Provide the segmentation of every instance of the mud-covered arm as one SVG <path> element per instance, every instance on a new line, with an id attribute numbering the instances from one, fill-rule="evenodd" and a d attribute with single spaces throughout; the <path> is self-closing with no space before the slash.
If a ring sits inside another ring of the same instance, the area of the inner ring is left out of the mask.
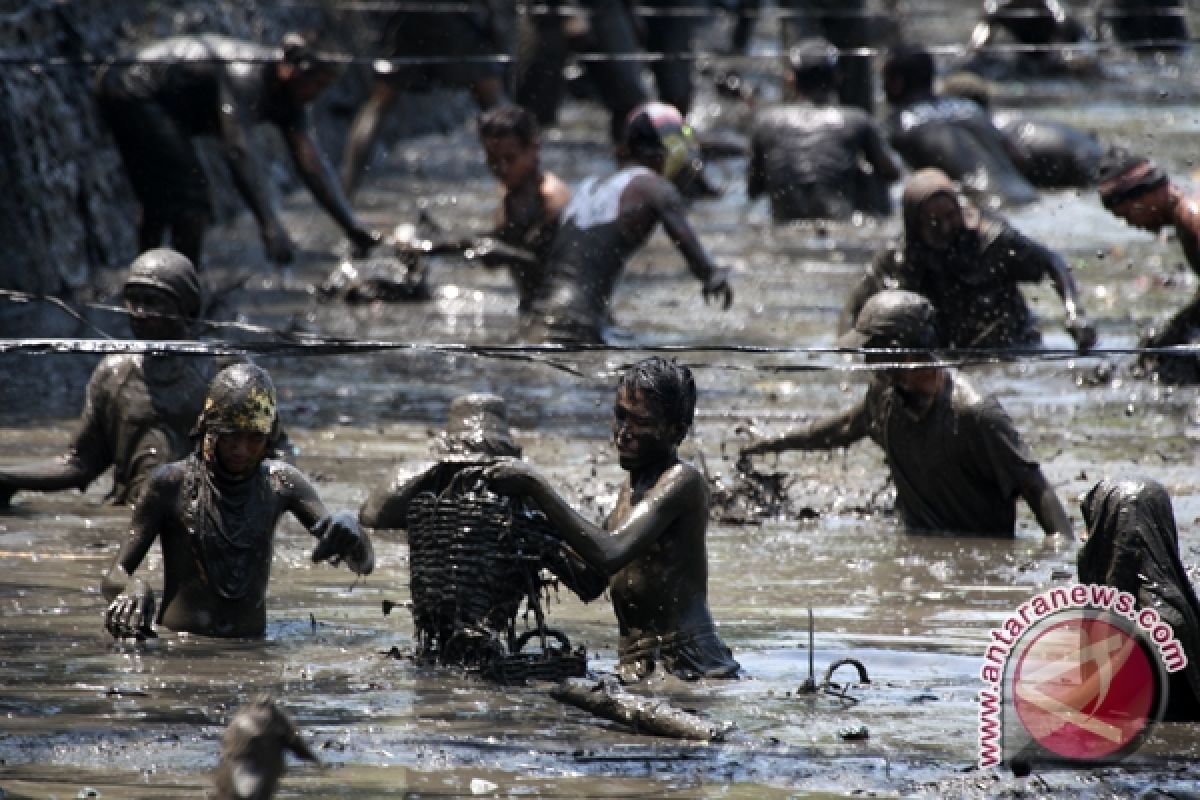
<path id="1" fill-rule="evenodd" d="M 289 511 L 319 541 L 311 556 L 313 563 L 328 560 L 335 565 L 343 561 L 355 574 L 366 575 L 374 569 L 374 555 L 371 540 L 354 513 L 348 511 L 328 512 L 309 479 L 295 467 L 277 462 L 273 468 L 276 472 L 273 483 L 285 493 L 284 510 Z"/>
<path id="2" fill-rule="evenodd" d="M 877 126 L 868 120 L 868 123 L 864 126 L 861 143 L 864 158 L 870 164 L 878 178 L 887 183 L 893 183 L 901 177 L 903 169 L 900 157 L 888 144 Z"/>
<path id="3" fill-rule="evenodd" d="M 109 412 L 107 390 L 104 382 L 108 374 L 101 368 L 94 372 L 86 388 L 84 409 L 77 433 L 64 453 L 52 459 L 0 469 L 0 507 L 4 506 L 12 492 L 23 489 L 46 491 L 53 491 L 71 488 L 83 490 L 112 464 L 114 457 L 109 445 L 105 424 Z"/>
<path id="4" fill-rule="evenodd" d="M 400 529 L 407 529 L 407 513 L 413 499 L 422 489 L 428 481 L 429 470 L 425 470 L 413 475 L 400 475 L 385 489 L 377 489 L 370 494 L 359 510 L 358 520 L 361 524 L 371 528 Z"/>
<path id="5" fill-rule="evenodd" d="M 871 297 L 887 287 L 877 271 L 870 267 L 855 285 L 851 288 L 839 317 L 836 333 L 840 336 L 850 331 L 853 327 L 862 308 Z"/>
<path id="6" fill-rule="evenodd" d="M 174 485 L 169 466 L 158 470 L 152 475 L 145 490 L 133 510 L 129 535 L 121 547 L 102 583 L 102 594 L 110 603 L 130 588 L 133 574 L 141 564 L 155 540 L 160 535 L 163 525 L 171 511 Z"/>
<path id="7" fill-rule="evenodd" d="M 380 241 L 380 235 L 362 224 L 353 211 L 330 164 L 317 145 L 308 115 L 304 113 L 303 121 L 283 131 L 292 159 L 303 181 L 317 201 L 344 231 L 348 239 L 361 251 L 368 250 Z"/>
<path id="8" fill-rule="evenodd" d="M 746 192 L 748 197 L 757 198 L 766 192 L 765 148 L 760 134 L 756 131 L 751 140 L 751 150 L 746 172 Z"/>
<path id="9" fill-rule="evenodd" d="M 1190 267 L 1194 273 L 1200 275 L 1200 200 L 1184 196 L 1180 190 L 1173 186 L 1170 191 L 1174 206 L 1174 225 L 1175 231 Z"/>
<path id="10" fill-rule="evenodd" d="M 1065 328 L 1076 342 L 1080 350 L 1086 350 L 1096 343 L 1096 333 L 1084 311 L 1077 284 L 1069 266 L 1061 255 L 1016 231 L 1011 229 L 990 247 L 999 249 L 1002 258 L 1006 259 L 1014 276 L 1019 280 L 1039 280 L 1043 276 L 1049 277 L 1064 306 L 1065 316 Z"/>
<path id="11" fill-rule="evenodd" d="M 731 306 L 733 297 L 728 281 L 728 273 L 713 262 L 687 219 L 685 203 L 679 191 L 668 181 L 660 177 L 646 187 L 648 199 L 657 211 L 665 231 L 687 262 L 689 269 L 702 283 L 705 299 L 715 295 L 721 300 L 723 308 L 727 309 Z"/>
<path id="12" fill-rule="evenodd" d="M 518 463 L 504 464 L 484 469 L 483 476 L 493 490 L 505 495 L 525 495 L 539 507 L 562 537 L 588 564 L 610 575 L 644 554 L 682 513 L 700 506 L 706 507 L 708 498 L 703 480 L 682 464 L 671 467 L 655 487 L 636 505 L 623 524 L 611 531 L 604 530 L 579 515 L 553 488 L 544 477 L 527 465 Z"/>
<path id="13" fill-rule="evenodd" d="M 1053 487 L 1048 483 L 1040 467 L 1027 471 L 1027 476 L 1020 486 L 1021 495 L 1033 513 L 1043 531 L 1048 535 L 1061 534 L 1069 539 L 1073 537 L 1073 529 L 1068 515 Z"/>
<path id="14" fill-rule="evenodd" d="M 742 449 L 742 455 L 751 455 L 792 450 L 821 450 L 847 446 L 864 438 L 868 433 L 868 415 L 865 399 L 853 407 L 839 414 L 772 438 L 764 438 Z"/>
<path id="15" fill-rule="evenodd" d="M 283 232 L 282 225 L 268 195 L 267 184 L 256 160 L 252 145 L 252 123 L 248 118 L 243 100 L 226 79 L 221 79 L 218 88 L 218 115 L 223 151 L 235 185 L 264 231 L 264 237 L 269 239 Z"/>

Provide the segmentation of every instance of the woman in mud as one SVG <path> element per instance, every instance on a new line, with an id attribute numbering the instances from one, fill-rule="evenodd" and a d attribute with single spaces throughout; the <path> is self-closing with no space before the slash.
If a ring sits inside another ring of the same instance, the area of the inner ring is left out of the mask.
<path id="1" fill-rule="evenodd" d="M 1065 305 L 1065 327 L 1082 352 L 1095 345 L 1096 333 L 1082 310 L 1078 290 L 1069 268 L 1062 257 L 1017 231 L 1001 218 L 982 213 L 957 191 L 955 184 L 939 169 L 923 169 L 911 175 L 903 194 L 904 241 L 881 252 L 851 292 L 839 322 L 839 335 L 849 331 L 869 297 L 886 288 L 911 290 L 928 298 L 937 310 L 936 327 L 942 347 L 967 348 L 1001 348 L 1038 346 L 1042 339 L 1035 320 L 1019 288 L 1019 283 L 1037 282 L 1048 276 Z"/>
<path id="2" fill-rule="evenodd" d="M 201 410 L 204 393 L 216 369 L 214 359 L 152 354 L 111 354 L 100 362 L 89 380 L 78 430 L 64 454 L 50 461 L 0 469 L 0 508 L 6 507 L 17 490 L 58 491 L 73 488 L 84 490 L 110 466 L 114 468 L 113 487 L 108 498 L 115 503 L 136 503 L 151 472 L 160 465 L 184 456 L 188 448 L 188 435 Z M 202 311 L 202 291 L 197 273 L 190 259 L 168 248 L 146 251 L 132 262 L 123 292 L 133 335 L 140 340 L 164 341 L 190 338 Z"/>
<path id="3" fill-rule="evenodd" d="M 621 466 L 630 476 L 603 528 L 583 519 L 533 468 L 518 462 L 506 462 L 482 470 L 489 487 L 502 494 L 527 496 L 538 505 L 565 539 L 588 563 L 610 575 L 609 589 L 619 626 L 619 670 L 623 680 L 640 680 L 653 672 L 658 664 L 682 679 L 737 677 L 740 667 L 718 635 L 707 602 L 707 562 L 705 542 L 710 492 L 703 474 L 679 458 L 676 450 L 692 425 L 696 396 L 695 384 L 689 368 L 655 356 L 633 365 L 620 377 L 614 409 L 613 438 Z"/>
<path id="4" fill-rule="evenodd" d="M 104 625 L 115 638 L 153 636 L 154 592 L 131 578 L 156 538 L 161 540 L 164 576 L 163 603 L 157 622 L 173 630 L 220 637 L 262 636 L 266 626 L 266 596 L 276 523 L 289 510 L 319 541 L 311 560 L 343 560 L 355 574 L 370 574 L 374 561 L 372 544 L 351 513 L 328 513 L 307 478 L 292 465 L 264 458 L 277 427 L 275 388 L 265 370 L 250 364 L 238 364 L 222 370 L 213 380 L 195 431 L 196 449 L 188 458 L 161 467 L 153 474 L 133 514 L 132 529 L 103 582 L 102 591 L 109 603 Z"/>
<path id="5" fill-rule="evenodd" d="M 1081 504 L 1087 530 L 1085 543 L 1078 557 L 1079 582 L 1111 586 L 1134 595 L 1138 608 L 1153 608 L 1172 628 L 1187 657 L 1187 667 L 1169 675 L 1168 702 L 1165 718 L 1172 721 L 1200 721 L 1200 603 L 1180 558 L 1179 541 L 1170 497 L 1162 485 L 1153 480 L 1119 481 L 1100 480 L 1088 493 Z"/>

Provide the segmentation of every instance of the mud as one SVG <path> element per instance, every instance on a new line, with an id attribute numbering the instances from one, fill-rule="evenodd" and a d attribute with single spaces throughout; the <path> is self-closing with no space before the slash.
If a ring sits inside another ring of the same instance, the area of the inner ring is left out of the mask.
<path id="1" fill-rule="evenodd" d="M 1200 749 L 1194 728 L 1162 725 L 1133 761 L 1095 770 L 1038 769 L 1027 779 L 976 768 L 978 671 L 988 630 L 1034 593 L 1073 575 L 1075 546 L 1045 547 L 1033 517 L 1022 507 L 1015 541 L 972 541 L 900 535 L 885 512 L 889 493 L 880 452 L 866 443 L 843 451 L 759 459 L 760 471 L 786 473 L 791 514 L 709 527 L 710 604 L 721 634 L 750 677 L 733 683 L 653 682 L 642 691 L 738 726 L 739 741 L 699 745 L 642 737 L 564 706 L 536 687 L 495 687 L 463 672 L 415 665 L 385 654 L 417 649 L 410 614 L 379 612 L 384 600 L 408 604 L 408 549 L 403 535 L 379 533 L 374 574 L 364 580 L 308 560 L 312 537 L 288 520 L 277 539 L 265 640 L 225 642 L 170 634 L 140 646 L 113 643 L 103 630 L 100 581 L 128 527 L 128 512 L 103 506 L 104 479 L 84 494 L 20 495 L 0 529 L 0 785 L 9 797 L 72 797 L 90 787 L 108 798 L 196 797 L 208 784 L 224 726 L 236 708 L 266 690 L 278 698 L 327 767 L 290 763 L 280 797 L 509 796 L 752 798 L 847 795 L 1126 797 L 1153 786 L 1197 789 Z M 614 374 L 640 353 L 602 352 L 541 355 L 579 374 L 529 362 L 418 352 L 259 359 L 272 372 L 299 466 L 313 476 L 329 508 L 354 508 L 402 462 L 423 458 L 452 398 L 469 390 L 502 393 L 524 452 L 595 519 L 612 507 L 622 475 L 608 441 Z M 737 300 L 728 314 L 706 305 L 670 243 L 659 235 L 632 261 L 613 302 L 623 344 L 831 346 L 842 298 L 871 254 L 899 229 L 899 222 L 772 227 L 765 204 L 746 206 L 739 160 L 714 166 L 729 181 L 723 198 L 695 205 L 693 221 L 718 260 L 733 268 Z M 1200 417 L 1195 387 L 1170 388 L 1129 378 L 1121 356 L 1117 368 L 1094 380 L 1098 358 L 1039 360 L 970 369 L 975 383 L 1001 397 L 1079 526 L 1078 498 L 1098 477 L 1148 473 L 1165 483 L 1174 498 L 1185 564 L 1200 562 L 1200 480 L 1193 464 Z M 252 264 L 250 280 L 226 299 L 239 318 L 270 327 L 394 341 L 500 343 L 515 329 L 516 296 L 506 276 L 448 256 L 429 258 L 429 304 L 316 304 L 313 289 L 337 266 L 339 233 L 302 191 L 286 197 L 286 222 L 302 249 L 296 267 L 281 273 L 260 266 L 254 222 L 240 216 L 210 239 L 213 285 L 230 285 Z M 1017 227 L 1067 255 L 1104 346 L 1132 347 L 1142 325 L 1177 308 L 1197 287 L 1174 242 L 1127 228 L 1106 214 L 1092 195 L 1060 191 L 1009 217 Z M 685 351 L 700 386 L 696 428 L 682 452 L 731 485 L 743 423 L 774 431 L 842 408 L 862 392 L 863 374 L 835 355 Z M 1014 85 L 998 99 L 1149 149 L 1190 187 L 1199 118 L 1195 55 L 1164 59 L 1120 57 L 1110 67 L 1121 85 L 1057 81 Z M 384 229 L 426 213 L 454 232 L 486 231 L 497 196 L 472 131 L 403 140 L 358 195 L 367 220 Z M 4 356 L 0 371 L 0 460 L 10 464 L 62 450 L 94 356 Z M 607 168 L 605 113 L 576 103 L 546 137 L 544 164 L 571 182 Z M 586 648 L 594 670 L 615 666 L 616 624 L 604 598 L 586 606 L 563 592 L 546 603 L 547 623 Z M 797 693 L 808 676 L 808 608 L 815 614 L 815 676 L 844 656 L 864 662 L 872 683 L 848 687 L 849 699 Z M 1070 348 L 1053 289 L 1047 284 L 1029 293 L 1051 348 Z M 92 335 L 52 312 L 24 315 L 29 335 Z M 963 41 L 972 21 L 953 3 L 920 6 L 956 9 L 926 35 Z M 738 115 L 708 92 L 700 112 L 719 122 Z M 97 313 L 94 323 L 121 335 L 120 319 Z M 162 566 L 154 550 L 142 573 L 157 582 Z M 867 739 L 846 742 L 839 732 L 862 726 Z"/>

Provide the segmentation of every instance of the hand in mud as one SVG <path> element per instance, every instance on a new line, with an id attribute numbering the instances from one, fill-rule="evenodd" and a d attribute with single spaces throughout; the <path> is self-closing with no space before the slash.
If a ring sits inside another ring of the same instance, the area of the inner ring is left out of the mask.
<path id="1" fill-rule="evenodd" d="M 1068 317 L 1065 328 L 1075 342 L 1080 353 L 1085 353 L 1095 346 L 1097 339 L 1097 333 L 1094 326 L 1082 315 Z"/>
<path id="2" fill-rule="evenodd" d="M 363 258 L 370 254 L 372 249 L 382 242 L 383 236 L 381 232 L 362 227 L 358 227 L 349 231 L 347 235 L 353 246 L 353 258 Z"/>
<path id="3" fill-rule="evenodd" d="M 263 242 L 268 256 L 272 262 L 280 266 L 290 264 L 294 261 L 294 248 L 290 238 L 285 229 L 279 224 L 265 225 L 262 231 Z"/>
<path id="4" fill-rule="evenodd" d="M 110 603 L 105 614 L 105 628 L 114 638 L 121 639 L 131 638 L 140 641 L 158 637 L 153 626 L 156 609 L 156 599 L 153 590 L 136 582 L 132 590 L 121 594 Z"/>
<path id="5" fill-rule="evenodd" d="M 312 533 L 320 539 L 312 554 L 311 558 L 314 563 L 327 560 L 334 565 L 344 562 L 350 570 L 359 575 L 366 575 L 372 572 L 374 565 L 374 556 L 372 543 L 368 535 L 361 527 L 353 512 L 341 511 L 327 515 L 319 520 L 312 529 Z"/>
<path id="6" fill-rule="evenodd" d="M 724 269 L 718 269 L 705 281 L 702 291 L 706 304 L 712 297 L 720 300 L 722 310 L 727 310 L 731 307 L 733 300 L 733 292 L 728 282 L 728 271 Z"/>

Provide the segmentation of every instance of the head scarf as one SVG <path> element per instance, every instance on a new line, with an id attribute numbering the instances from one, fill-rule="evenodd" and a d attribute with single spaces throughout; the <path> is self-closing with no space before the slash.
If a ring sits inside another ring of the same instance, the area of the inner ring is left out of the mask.
<path id="1" fill-rule="evenodd" d="M 927 167 L 912 174 L 905 186 L 902 198 L 902 208 L 905 233 L 905 267 L 921 288 L 925 286 L 925 273 L 933 270 L 947 274 L 968 275 L 980 255 L 1003 231 L 1003 222 L 985 215 L 961 195 L 955 183 L 941 170 Z M 938 250 L 927 245 L 920 234 L 923 218 L 923 208 L 928 201 L 939 196 L 947 196 L 957 202 L 962 210 L 963 225 L 957 236 L 946 249 Z M 922 288 L 916 291 L 927 296 L 932 295 Z"/>
<path id="2" fill-rule="evenodd" d="M 1138 607 L 1153 607 L 1172 625 L 1176 637 L 1185 650 L 1189 662 L 1185 670 L 1194 694 L 1200 699 L 1200 605 L 1180 558 L 1178 538 L 1170 497 L 1162 485 L 1152 480 L 1118 482 L 1106 479 L 1099 481 L 1088 493 L 1080 506 L 1090 534 L 1078 557 L 1078 573 L 1080 582 L 1109 585 L 1137 596 Z"/>
<path id="3" fill-rule="evenodd" d="M 1156 163 L 1145 157 L 1134 155 L 1123 148 L 1113 147 L 1105 154 L 1097 168 L 1098 178 L 1098 193 L 1105 208 L 1110 210 L 1124 203 L 1137 198 L 1167 183 L 1168 179 L 1166 174 Z"/>

